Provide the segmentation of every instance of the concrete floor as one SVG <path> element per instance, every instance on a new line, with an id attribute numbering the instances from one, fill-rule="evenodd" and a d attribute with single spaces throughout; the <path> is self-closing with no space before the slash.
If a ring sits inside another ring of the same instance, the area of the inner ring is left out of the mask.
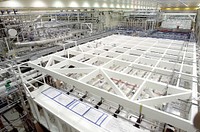
<path id="1" fill-rule="evenodd" d="M 25 128 L 24 130 L 23 125 L 20 119 L 19 120 L 19 115 L 17 111 L 13 109 L 11 109 L 11 110 L 5 113 L 4 116 L 10 121 L 14 123 L 12 123 L 14 127 L 18 129 L 19 132 L 25 132 Z M 12 127 L 5 121 L 6 120 L 1 117 L 2 121 L 4 125 L 8 130 L 12 130 Z"/>

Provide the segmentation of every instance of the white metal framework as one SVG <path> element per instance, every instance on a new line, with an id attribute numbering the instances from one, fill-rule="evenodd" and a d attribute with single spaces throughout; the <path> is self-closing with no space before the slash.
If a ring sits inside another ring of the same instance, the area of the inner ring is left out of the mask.
<path id="1" fill-rule="evenodd" d="M 154 126 L 163 126 L 160 124 L 165 123 L 170 124 L 177 128 L 190 132 L 195 130 L 192 121 L 198 110 L 197 106 L 190 104 L 196 103 L 197 95 L 196 49 L 196 44 L 192 42 L 188 42 L 163 39 L 145 38 L 117 35 L 113 35 L 108 37 L 104 38 L 68 49 L 46 56 L 40 58 L 34 61 L 28 62 L 28 65 L 41 74 L 40 78 L 49 75 L 55 79 L 60 80 L 63 85 L 64 82 L 64 89 L 61 84 L 58 89 L 70 91 L 69 90 L 74 88 L 95 97 L 101 98 L 118 106 L 123 106 L 123 110 L 127 113 L 121 116 L 125 119 L 130 120 L 130 114 L 136 115 L 143 114 L 146 121 L 151 122 L 150 125 L 146 123 L 142 124 L 145 130 L 155 130 L 160 131 L 159 127 L 151 127 Z M 65 110 L 54 101 L 51 100 L 52 98 L 43 97 L 44 90 L 48 90 L 49 86 L 45 84 L 39 87 L 34 86 L 30 83 L 34 81 L 38 81 L 37 78 L 32 79 L 24 74 L 21 74 L 24 85 L 31 98 L 29 100 L 32 105 L 32 110 L 36 109 L 36 105 L 37 104 L 44 108 L 44 114 L 47 119 L 47 128 L 50 123 L 48 120 L 47 111 L 56 116 L 57 124 L 60 118 L 62 122 L 66 122 L 73 127 L 77 131 L 107 131 L 112 131 L 110 126 L 108 126 L 109 123 L 113 124 L 113 121 L 107 121 L 107 126 L 103 125 L 95 126 L 89 125 L 87 129 L 88 122 L 80 117 L 71 113 L 70 112 L 69 108 Z M 115 119 L 115 126 L 117 121 L 123 121 L 118 118 Z M 59 131 L 63 131 L 62 126 L 58 126 Z M 36 115 L 38 116 L 41 114 L 36 110 Z M 137 131 L 135 127 L 130 129 Z M 68 100 L 68 95 L 65 96 L 66 100 Z M 126 127 L 133 127 L 130 124 Z M 69 114 L 74 116 L 65 116 Z M 52 93 L 56 94 L 56 90 Z M 107 114 L 110 118 L 111 118 L 111 115 Z"/>

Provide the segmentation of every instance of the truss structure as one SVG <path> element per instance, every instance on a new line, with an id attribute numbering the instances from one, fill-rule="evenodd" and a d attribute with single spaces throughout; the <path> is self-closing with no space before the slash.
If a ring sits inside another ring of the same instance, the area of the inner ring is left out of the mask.
<path id="1" fill-rule="evenodd" d="M 172 40 L 136 37 L 117 35 L 113 35 L 107 37 L 68 49 L 46 56 L 37 59 L 37 60 L 28 62 L 27 66 L 37 70 L 43 77 L 49 75 L 58 80 L 60 80 L 65 84 L 68 89 L 76 88 L 84 92 L 97 96 L 114 104 L 118 104 L 124 108 L 128 113 L 137 114 L 135 115 L 143 114 L 145 119 L 151 122 L 165 123 L 170 124 L 179 129 L 190 132 L 195 130 L 192 122 L 194 117 L 198 110 L 197 106 L 191 104 L 197 104 L 196 98 L 198 97 L 197 87 L 196 56 L 196 44 L 192 42 L 188 42 Z M 21 73 L 24 85 L 27 91 L 32 98 L 33 102 L 41 93 L 41 89 L 45 89 L 42 87 L 36 87 L 31 84 L 30 76 L 27 80 L 26 74 Z M 30 90 L 30 87 L 34 87 L 34 89 Z M 37 80 L 35 77 L 32 81 Z M 36 94 L 33 92 L 40 91 Z M 124 116 L 125 119 L 128 116 Z M 150 126 L 148 129 L 151 130 Z"/>

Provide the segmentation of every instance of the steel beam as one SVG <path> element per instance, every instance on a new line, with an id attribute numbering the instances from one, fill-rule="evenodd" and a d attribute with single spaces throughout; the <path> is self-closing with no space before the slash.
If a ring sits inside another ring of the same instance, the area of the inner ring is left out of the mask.
<path id="1" fill-rule="evenodd" d="M 70 78 L 69 78 L 62 74 L 57 72 L 46 69 L 35 64 L 31 62 L 28 63 L 29 66 L 38 70 L 43 73 L 50 75 L 57 79 L 62 80 L 62 81 L 70 84 L 84 91 L 88 91 L 88 92 L 103 98 L 112 102 L 114 102 L 121 105 L 125 108 L 134 113 L 139 113 L 140 111 L 140 107 L 142 104 L 137 102 L 133 102 L 122 97 L 121 96 L 112 94 L 105 91 L 89 85 L 85 83 L 77 81 L 77 80 Z M 173 122 L 173 126 L 177 127 L 184 130 L 189 131 L 187 132 L 195 131 L 195 129 L 193 126 L 192 122 L 185 119 L 183 119 L 174 115 L 164 112 L 148 106 L 147 105 L 143 105 L 142 114 L 144 114 L 145 118 L 146 118 L 159 121 L 162 122 L 172 124 Z"/>

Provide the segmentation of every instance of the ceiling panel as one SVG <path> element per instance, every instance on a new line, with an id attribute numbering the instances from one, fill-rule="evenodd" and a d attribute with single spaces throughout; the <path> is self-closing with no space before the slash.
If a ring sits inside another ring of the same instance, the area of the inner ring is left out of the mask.
<path id="1" fill-rule="evenodd" d="M 157 1 L 161 7 L 195 7 L 199 5 L 200 4 L 200 0 L 157 0 Z"/>

